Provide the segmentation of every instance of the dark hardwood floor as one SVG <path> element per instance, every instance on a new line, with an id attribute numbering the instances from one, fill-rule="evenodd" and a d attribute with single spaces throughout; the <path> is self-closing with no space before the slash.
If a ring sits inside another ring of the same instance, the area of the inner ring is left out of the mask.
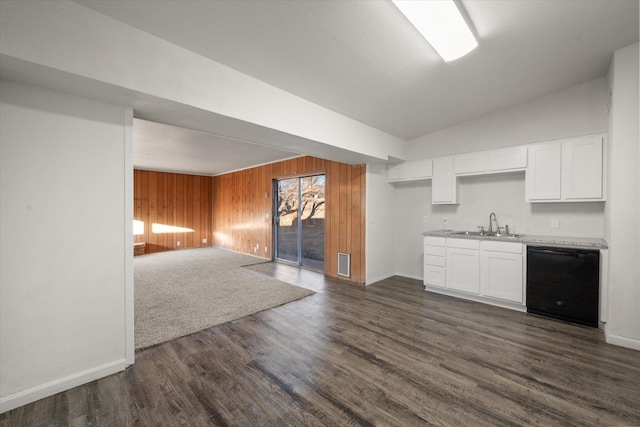
<path id="1" fill-rule="evenodd" d="M 425 425 L 480 426 L 484 425 L 603 426 L 640 425 L 640 352 L 605 344 L 602 331 L 425 292 L 417 280 L 395 277 L 367 287 L 331 280 L 315 273 L 277 264 L 260 264 L 250 268 L 287 281 L 297 282 L 318 292 L 312 296 L 139 352 L 133 368 L 0 415 L 1 426 L 120 426 L 227 425 L 231 426 L 366 425 L 404 426 Z"/>

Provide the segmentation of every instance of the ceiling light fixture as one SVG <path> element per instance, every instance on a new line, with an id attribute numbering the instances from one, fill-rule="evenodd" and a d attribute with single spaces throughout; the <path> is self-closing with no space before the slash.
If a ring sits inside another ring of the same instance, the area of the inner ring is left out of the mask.
<path id="1" fill-rule="evenodd" d="M 427 40 L 443 59 L 447 62 L 460 58 L 475 48 L 478 44 L 453 0 L 391 0 Z"/>

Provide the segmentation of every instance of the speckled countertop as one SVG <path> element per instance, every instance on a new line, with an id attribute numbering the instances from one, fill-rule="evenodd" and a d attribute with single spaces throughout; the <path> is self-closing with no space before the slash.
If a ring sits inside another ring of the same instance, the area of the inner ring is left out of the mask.
<path id="1" fill-rule="evenodd" d="M 517 237 L 508 238 L 506 237 L 484 236 L 464 235 L 457 235 L 455 230 L 436 230 L 423 232 L 423 236 L 443 237 L 467 239 L 505 241 L 523 243 L 530 246 L 547 246 L 570 247 L 601 249 L 608 249 L 608 244 L 604 239 L 596 238 L 569 237 L 563 236 L 549 236 L 521 234 Z"/>

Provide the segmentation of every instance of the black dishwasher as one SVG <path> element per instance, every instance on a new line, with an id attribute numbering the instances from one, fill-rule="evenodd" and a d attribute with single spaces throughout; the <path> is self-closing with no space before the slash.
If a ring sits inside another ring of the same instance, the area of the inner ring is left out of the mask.
<path id="1" fill-rule="evenodd" d="M 594 327 L 598 327 L 599 287 L 599 251 L 595 250 L 549 247 L 527 246 L 527 289 L 526 294 L 527 312 L 575 323 Z"/>

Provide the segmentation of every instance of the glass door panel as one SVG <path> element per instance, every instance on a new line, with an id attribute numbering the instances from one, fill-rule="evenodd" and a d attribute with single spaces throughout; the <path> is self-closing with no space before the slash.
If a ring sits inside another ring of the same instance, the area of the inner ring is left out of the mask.
<path id="1" fill-rule="evenodd" d="M 317 176 L 304 177 L 300 179 L 301 205 L 300 213 L 301 223 L 301 264 L 320 269 L 324 269 L 324 235 L 325 213 L 325 175 L 315 175 Z"/>
<path id="2" fill-rule="evenodd" d="M 278 180 L 275 185 L 277 196 L 275 210 L 275 250 L 276 258 L 319 269 L 324 269 L 324 234 L 325 212 L 325 175 L 320 175 L 306 177 Z"/>
<path id="3" fill-rule="evenodd" d="M 277 181 L 276 232 L 276 257 L 282 259 L 298 263 L 298 222 L 299 200 L 299 179 L 296 178 Z"/>

